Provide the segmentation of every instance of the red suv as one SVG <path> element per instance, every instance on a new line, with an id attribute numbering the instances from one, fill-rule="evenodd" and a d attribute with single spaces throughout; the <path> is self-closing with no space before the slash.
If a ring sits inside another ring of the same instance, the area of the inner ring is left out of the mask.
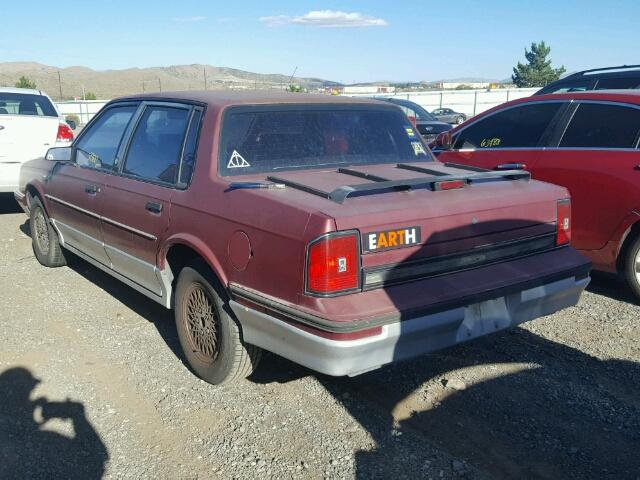
<path id="1" fill-rule="evenodd" d="M 485 335 L 575 304 L 589 280 L 590 262 L 569 246 L 571 224 L 569 196 L 565 188 L 531 180 L 524 171 L 495 172 L 437 162 L 403 112 L 387 102 L 309 95 L 212 92 L 186 92 L 131 97 L 110 102 L 79 135 L 71 148 L 51 149 L 45 158 L 24 165 L 17 199 L 29 214 L 34 252 L 42 265 L 62 266 L 72 252 L 168 308 L 173 308 L 182 349 L 194 370 L 210 383 L 220 383 L 252 372 L 263 348 L 330 375 L 353 375 L 393 362 Z"/>
<path id="2" fill-rule="evenodd" d="M 619 272 L 624 277 L 639 300 L 640 293 L 640 90 L 623 90 L 543 95 L 516 100 L 491 109 L 452 131 L 450 138 L 438 138 L 434 150 L 440 161 L 455 162 L 491 169 L 526 166 L 534 178 L 564 186 L 571 192 L 573 211 L 573 245 L 592 260 L 595 269 L 608 272 Z"/>

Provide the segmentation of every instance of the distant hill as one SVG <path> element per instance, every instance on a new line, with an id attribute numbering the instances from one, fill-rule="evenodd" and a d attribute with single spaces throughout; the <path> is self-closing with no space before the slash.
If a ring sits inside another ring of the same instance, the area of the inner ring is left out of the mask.
<path id="1" fill-rule="evenodd" d="M 62 99 L 82 98 L 82 86 L 88 92 L 95 93 L 98 99 L 107 99 L 144 91 L 173 90 L 201 90 L 205 88 L 204 79 L 206 74 L 207 89 L 284 89 L 289 85 L 290 75 L 274 74 L 261 74 L 230 68 L 199 64 L 97 71 L 83 66 L 60 68 L 33 62 L 0 62 L 0 86 L 14 86 L 21 76 L 26 76 L 35 81 L 37 88 L 44 90 L 54 99 L 60 99 L 60 88 L 58 77 L 59 71 L 62 89 Z M 326 86 L 337 86 L 339 83 L 316 78 L 307 78 L 295 77 L 290 82 L 311 90 Z"/>

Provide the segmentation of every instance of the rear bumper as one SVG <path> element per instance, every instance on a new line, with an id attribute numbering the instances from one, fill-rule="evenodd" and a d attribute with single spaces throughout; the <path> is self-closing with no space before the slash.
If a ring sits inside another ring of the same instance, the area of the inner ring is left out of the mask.
<path id="1" fill-rule="evenodd" d="M 540 285 L 462 306 L 382 325 L 380 334 L 355 340 L 335 340 L 316 335 L 265 313 L 231 301 L 231 307 L 241 324 L 244 338 L 247 343 L 253 344 L 319 372 L 334 376 L 355 375 L 378 368 L 386 364 L 415 357 L 511 327 L 574 305 L 591 279 L 584 275 L 570 275 L 565 278 L 554 280 Z"/>
<path id="2" fill-rule="evenodd" d="M 0 163 L 0 192 L 5 193 L 10 192 L 14 192 L 18 188 L 21 164 L 22 163 Z"/>

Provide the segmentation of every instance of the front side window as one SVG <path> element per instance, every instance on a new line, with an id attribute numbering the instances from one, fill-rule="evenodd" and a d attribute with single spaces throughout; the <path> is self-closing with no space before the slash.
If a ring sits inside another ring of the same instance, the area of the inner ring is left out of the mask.
<path id="1" fill-rule="evenodd" d="M 360 165 L 432 160 L 430 153 L 405 115 L 395 107 L 384 108 L 353 106 L 296 105 L 292 107 L 281 106 L 249 107 L 230 108 L 224 115 L 219 153 L 219 170 L 221 175 L 225 176 L 315 168 L 330 168 Z"/>
<path id="2" fill-rule="evenodd" d="M 472 124 L 457 135 L 454 145 L 454 149 L 514 148 L 532 148 L 537 146 L 549 124 L 559 110 L 562 104 L 558 102 L 544 102 L 546 103 L 531 104 L 509 108 L 491 115 Z"/>
<path id="3" fill-rule="evenodd" d="M 138 106 L 130 105 L 129 106 L 113 107 L 105 111 L 82 135 L 74 146 L 76 153 L 75 162 L 81 166 L 100 169 L 114 170 L 115 159 L 124 133 Z"/>
<path id="4" fill-rule="evenodd" d="M 560 142 L 559 147 L 570 148 L 633 148 L 637 146 L 640 129 L 640 109 L 618 105 L 587 103 L 582 103 L 578 107 L 570 122 Z"/>
<path id="5" fill-rule="evenodd" d="M 190 115 L 190 109 L 159 106 L 148 106 L 143 113 L 132 138 L 124 165 L 123 173 L 162 183 L 176 183 L 183 143 Z"/>
<path id="6" fill-rule="evenodd" d="M 11 93 L 7 92 L 0 92 L 0 115 L 40 116 L 58 117 L 58 114 L 50 100 L 46 96 L 34 94 Z"/>

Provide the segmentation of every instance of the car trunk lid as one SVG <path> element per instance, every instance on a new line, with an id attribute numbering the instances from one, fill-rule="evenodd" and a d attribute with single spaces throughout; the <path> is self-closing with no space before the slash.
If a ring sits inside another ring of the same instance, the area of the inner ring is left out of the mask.
<path id="1" fill-rule="evenodd" d="M 399 272 L 398 265 L 416 265 L 437 259 L 439 264 L 411 272 L 404 270 L 403 274 L 412 275 L 427 271 L 438 273 L 449 268 L 467 268 L 479 264 L 553 248 L 558 199 L 567 196 L 563 188 L 529 180 L 529 174 L 523 171 L 496 172 L 464 166 L 434 162 L 406 164 L 359 166 L 355 168 L 290 172 L 270 176 L 269 180 L 309 194 L 309 198 L 325 196 L 318 208 L 322 213 L 334 219 L 337 230 L 358 230 L 362 241 L 362 266 L 365 273 L 392 269 Z M 462 186 L 449 190 L 439 189 L 439 184 L 461 180 Z M 371 276 L 371 285 L 385 276 Z"/>

